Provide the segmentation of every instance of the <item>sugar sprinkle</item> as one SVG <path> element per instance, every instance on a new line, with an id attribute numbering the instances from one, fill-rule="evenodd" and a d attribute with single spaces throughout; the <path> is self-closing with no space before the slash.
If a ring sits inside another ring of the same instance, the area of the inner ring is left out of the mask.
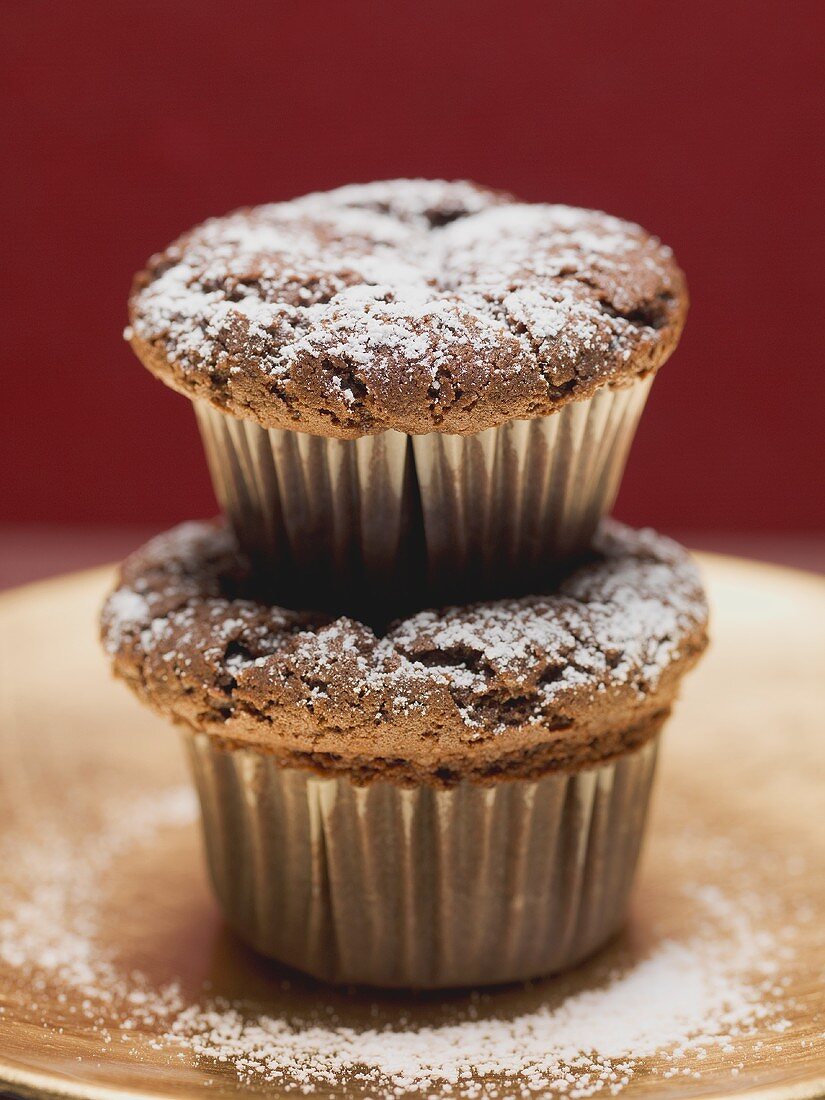
<path id="1" fill-rule="evenodd" d="M 347 1084 L 376 1098 L 418 1094 L 468 1098 L 524 1096 L 550 1092 L 576 1098 L 620 1091 L 631 1081 L 641 1061 L 661 1078 L 702 1073 L 695 1068 L 713 1049 L 730 1055 L 733 1075 L 743 1066 L 735 1061 L 738 1040 L 755 1032 L 780 1034 L 788 1028 L 785 968 L 793 956 L 794 922 L 776 932 L 775 900 L 754 889 L 743 854 L 719 839 L 684 837 L 683 845 L 707 844 L 708 860 L 731 864 L 725 891 L 701 883 L 685 884 L 683 905 L 693 918 L 689 935 L 659 938 L 646 956 L 619 966 L 583 991 L 562 998 L 549 981 L 547 997 L 533 996 L 534 1009 L 515 1016 L 496 1011 L 496 993 L 478 993 L 446 1005 L 443 1024 L 417 1027 L 401 1012 L 375 1011 L 384 1018 L 360 1029 L 342 1024 L 332 1006 L 308 1020 L 250 1012 L 249 1007 L 203 997 L 186 997 L 178 981 L 155 987 L 141 974 L 124 972 L 101 943 L 101 894 L 107 872 L 132 848 L 150 848 L 164 830 L 192 825 L 197 810 L 189 788 L 175 788 L 102 810 L 97 833 L 75 843 L 46 828 L 39 839 L 15 842 L 15 866 L 25 866 L 27 881 L 19 883 L 0 918 L 0 965 L 24 975 L 34 1003 L 56 988 L 81 1001 L 84 1024 L 106 1045 L 115 1029 L 135 1031 L 146 1025 L 161 1036 L 154 1045 L 173 1056 L 181 1053 L 206 1066 L 213 1062 L 232 1067 L 240 1084 L 306 1093 Z"/>

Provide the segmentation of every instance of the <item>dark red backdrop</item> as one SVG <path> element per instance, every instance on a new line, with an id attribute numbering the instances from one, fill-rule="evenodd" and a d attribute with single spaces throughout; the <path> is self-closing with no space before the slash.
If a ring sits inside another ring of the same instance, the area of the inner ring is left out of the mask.
<path id="1" fill-rule="evenodd" d="M 683 344 L 656 384 L 635 447 L 618 509 L 626 519 L 669 527 L 818 529 L 825 523 L 820 403 L 823 396 L 821 207 L 825 190 L 818 150 L 817 26 L 822 0 L 695 2 L 554 0 L 509 5 L 443 0 L 409 3 L 152 0 L 120 5 L 84 0 L 63 4 L 5 0 L 0 8 L 7 161 L 1 207 L 9 222 L 2 266 L 3 518 L 18 520 L 170 521 L 214 508 L 188 402 L 146 376 L 120 338 L 130 277 L 147 255 L 194 222 L 238 205 L 281 198 L 346 182 L 399 175 L 467 176 L 539 199 L 594 206 L 640 221 L 674 246 L 691 282 L 693 306 Z"/>

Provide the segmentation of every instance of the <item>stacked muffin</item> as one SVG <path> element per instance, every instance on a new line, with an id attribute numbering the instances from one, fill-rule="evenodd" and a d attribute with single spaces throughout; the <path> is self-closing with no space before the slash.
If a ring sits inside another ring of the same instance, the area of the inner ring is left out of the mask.
<path id="1" fill-rule="evenodd" d="M 224 520 L 184 525 L 154 540 L 127 560 L 102 614 L 102 633 L 116 671 L 143 699 L 184 728 L 202 805 L 207 854 L 215 888 L 228 919 L 258 950 L 327 980 L 424 987 L 503 982 L 550 972 L 580 961 L 621 924 L 641 840 L 658 739 L 684 674 L 706 646 L 707 607 L 698 576 L 686 553 L 668 539 L 606 520 L 652 378 L 677 343 L 687 307 L 685 282 L 668 249 L 638 227 L 595 212 L 523 203 L 468 183 L 396 181 L 345 188 L 210 220 L 153 258 L 134 286 L 129 337 L 143 364 L 194 402 Z"/>

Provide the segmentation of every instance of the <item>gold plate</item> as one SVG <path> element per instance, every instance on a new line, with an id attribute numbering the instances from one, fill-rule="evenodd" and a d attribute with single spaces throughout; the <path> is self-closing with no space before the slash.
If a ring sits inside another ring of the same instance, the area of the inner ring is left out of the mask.
<path id="1" fill-rule="evenodd" d="M 117 999 L 176 983 L 182 1004 L 222 997 L 244 1015 L 315 1019 L 326 1012 L 356 1028 L 406 1019 L 411 1027 L 473 1016 L 514 1016 L 603 984 L 610 968 L 642 959 L 667 938 L 678 942 L 698 913 L 682 891 L 686 883 L 704 891 L 742 889 L 765 900 L 760 919 L 777 950 L 763 1020 L 702 1053 L 692 1048 L 676 1059 L 648 1055 L 639 1059 L 621 1096 L 808 1098 L 825 1095 L 825 921 L 825 730 L 825 582 L 807 574 L 707 555 L 701 560 L 711 595 L 713 647 L 700 669 L 692 675 L 666 735 L 649 836 L 627 928 L 599 957 L 569 975 L 474 998 L 464 994 L 406 998 L 327 989 L 260 960 L 224 928 L 206 881 L 179 741 L 110 677 L 96 641 L 96 613 L 112 572 L 100 569 L 23 588 L 0 597 L 0 815 L 0 1085 L 21 1095 L 94 1097 L 282 1095 L 283 1089 L 255 1076 L 240 1082 L 235 1065 L 202 1058 L 162 1037 L 169 1021 L 123 1017 Z M 49 955 L 48 931 L 74 889 L 82 909 L 93 890 L 98 926 L 83 933 L 66 970 Z M 113 960 L 109 1004 L 89 995 L 78 976 L 85 941 Z M 137 803 L 165 799 L 165 825 L 152 832 L 130 822 Z M 35 892 L 41 858 L 53 873 L 66 847 L 65 880 L 56 892 Z M 319 1088 L 320 1095 L 376 1096 L 375 1086 L 348 1083 Z M 106 854 L 103 821 L 113 822 L 133 843 Z M 43 974 L 26 957 L 39 951 Z M 15 934 L 20 935 L 21 958 L 15 958 Z M 508 1084 L 498 1095 L 515 1095 Z"/>

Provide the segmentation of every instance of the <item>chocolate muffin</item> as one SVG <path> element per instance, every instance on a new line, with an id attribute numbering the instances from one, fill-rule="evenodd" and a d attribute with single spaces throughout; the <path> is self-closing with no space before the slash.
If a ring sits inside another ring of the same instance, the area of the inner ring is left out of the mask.
<path id="1" fill-rule="evenodd" d="M 687 307 L 686 283 L 668 248 L 636 226 L 602 213 L 555 205 L 531 205 L 467 182 L 399 180 L 355 186 L 234 213 L 202 224 L 152 259 L 134 283 L 127 336 L 146 367 L 195 402 L 217 493 L 246 551 L 273 574 L 293 560 L 331 591 L 364 579 L 388 589 L 424 576 L 446 594 L 495 592 L 512 572 L 540 577 L 548 559 L 563 559 L 586 547 L 600 519 L 610 508 L 651 379 L 678 342 Z"/>
<path id="2" fill-rule="evenodd" d="M 229 920 L 257 949 L 327 980 L 391 986 L 435 987 L 516 980 L 561 969 L 593 952 L 621 923 L 640 844 L 659 734 L 684 675 L 706 646 L 707 609 L 700 581 L 686 553 L 668 539 L 606 521 L 587 560 L 567 572 L 549 594 L 420 612 L 393 624 L 383 635 L 351 619 L 274 607 L 256 600 L 250 566 L 227 527 L 217 523 L 186 524 L 154 540 L 128 560 L 102 614 L 102 637 L 116 672 L 144 700 L 184 729 L 202 805 L 207 852 L 215 888 Z"/>

